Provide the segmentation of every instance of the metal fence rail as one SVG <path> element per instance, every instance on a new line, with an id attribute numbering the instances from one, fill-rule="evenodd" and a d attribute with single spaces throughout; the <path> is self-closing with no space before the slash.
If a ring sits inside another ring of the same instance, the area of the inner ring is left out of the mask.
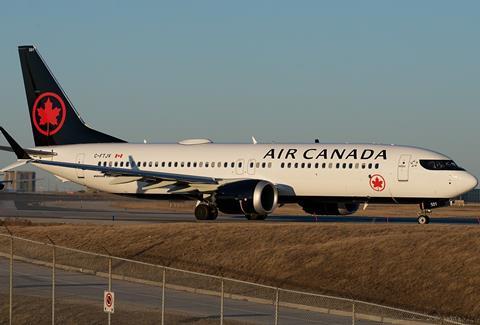
<path id="1" fill-rule="evenodd" d="M 14 312 L 15 294 L 14 279 L 16 275 L 15 263 L 28 263 L 50 273 L 42 279 L 49 282 L 50 291 L 41 293 L 50 300 L 52 324 L 58 323 L 59 310 L 57 302 L 69 302 L 77 298 L 86 298 L 97 306 L 100 311 L 103 304 L 103 291 L 121 290 L 116 294 L 115 314 L 103 315 L 107 324 L 123 317 L 141 317 L 137 315 L 151 315 L 161 324 L 174 323 L 183 316 L 183 322 L 188 321 L 187 315 L 208 317 L 211 323 L 223 324 L 236 321 L 267 324 L 329 323 L 344 324 L 377 324 L 381 323 L 402 324 L 465 324 L 459 320 L 428 315 L 371 303 L 338 297 L 284 289 L 228 278 L 211 275 L 143 262 L 56 245 L 52 240 L 46 243 L 4 234 L 0 234 L 0 256 L 8 259 L 8 291 L 7 300 L 9 325 L 14 323 Z M 88 282 L 95 280 L 95 284 L 62 286 L 60 294 L 58 284 L 72 283 L 71 274 L 75 274 Z M 148 296 L 153 305 L 147 308 L 133 298 L 125 299 L 130 293 L 136 297 Z M 203 304 L 191 303 L 200 300 Z M 142 319 L 136 318 L 137 322 L 141 323 Z"/>

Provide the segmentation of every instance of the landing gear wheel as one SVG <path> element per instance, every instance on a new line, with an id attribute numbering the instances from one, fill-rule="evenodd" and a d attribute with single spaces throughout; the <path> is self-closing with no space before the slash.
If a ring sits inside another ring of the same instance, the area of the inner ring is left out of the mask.
<path id="1" fill-rule="evenodd" d="M 196 206 L 194 213 L 197 220 L 208 220 L 208 219 L 210 212 L 209 206 L 206 204 L 200 204 Z"/>
<path id="2" fill-rule="evenodd" d="M 430 219 L 428 215 L 420 215 L 417 219 L 418 224 L 428 224 L 430 221 Z"/>
<path id="3" fill-rule="evenodd" d="M 215 220 L 218 216 L 218 210 L 215 206 L 211 205 L 210 207 L 209 205 L 209 216 L 208 220 Z"/>
<path id="4" fill-rule="evenodd" d="M 203 204 L 199 204 L 195 209 L 194 213 L 197 220 L 214 220 L 217 218 L 218 214 L 218 210 L 215 206 L 211 205 Z"/>
<path id="5" fill-rule="evenodd" d="M 251 215 L 245 215 L 245 217 L 249 220 L 265 220 L 267 216 L 268 215 L 260 215 L 255 214 Z"/>

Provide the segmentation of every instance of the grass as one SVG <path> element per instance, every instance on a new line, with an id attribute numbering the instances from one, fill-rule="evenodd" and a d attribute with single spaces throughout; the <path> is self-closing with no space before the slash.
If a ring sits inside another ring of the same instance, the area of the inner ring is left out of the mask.
<path id="1" fill-rule="evenodd" d="M 429 313 L 449 316 L 453 315 L 480 321 L 480 226 L 412 225 L 381 224 L 375 225 L 353 224 L 325 224 L 207 223 L 171 223 L 150 225 L 69 225 L 11 226 L 11 230 L 18 236 L 47 241 L 47 235 L 58 244 L 103 253 L 105 247 L 114 255 L 164 265 L 283 287 L 336 295 Z"/>

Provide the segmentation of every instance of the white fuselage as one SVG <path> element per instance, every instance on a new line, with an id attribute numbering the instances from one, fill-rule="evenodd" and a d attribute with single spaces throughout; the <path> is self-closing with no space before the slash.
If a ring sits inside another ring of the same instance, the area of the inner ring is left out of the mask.
<path id="1" fill-rule="evenodd" d="M 425 198 L 453 198 L 475 187 L 477 183 L 475 177 L 463 170 L 429 170 L 420 165 L 419 160 L 450 160 L 445 156 L 435 152 L 415 147 L 388 145 L 358 144 L 220 144 L 207 143 L 201 144 L 145 144 L 114 143 L 110 144 L 79 144 L 34 148 L 47 151 L 54 151 L 58 155 L 42 159 L 66 162 L 157 171 L 179 174 L 205 176 L 221 179 L 259 179 L 268 181 L 276 185 L 281 199 L 296 197 L 361 198 L 368 200 L 377 198 L 390 199 L 394 202 L 402 199 Z M 100 172 L 37 164 L 37 166 L 67 180 L 106 192 L 122 194 L 168 194 L 166 188 L 144 188 L 149 184 L 140 180 L 118 184 L 113 177 L 105 176 Z"/>

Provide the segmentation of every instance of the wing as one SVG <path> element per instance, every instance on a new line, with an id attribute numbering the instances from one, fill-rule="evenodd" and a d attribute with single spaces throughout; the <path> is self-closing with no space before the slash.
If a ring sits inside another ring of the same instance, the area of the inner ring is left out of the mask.
<path id="1" fill-rule="evenodd" d="M 54 166 L 86 170 L 95 171 L 100 172 L 107 176 L 120 177 L 139 177 L 146 180 L 159 181 L 172 181 L 190 184 L 204 184 L 213 185 L 218 184 L 216 179 L 209 177 L 190 175 L 170 173 L 152 171 L 148 171 L 137 169 L 132 169 L 111 167 L 73 163 L 56 161 L 36 160 L 30 160 L 31 163 Z"/>

